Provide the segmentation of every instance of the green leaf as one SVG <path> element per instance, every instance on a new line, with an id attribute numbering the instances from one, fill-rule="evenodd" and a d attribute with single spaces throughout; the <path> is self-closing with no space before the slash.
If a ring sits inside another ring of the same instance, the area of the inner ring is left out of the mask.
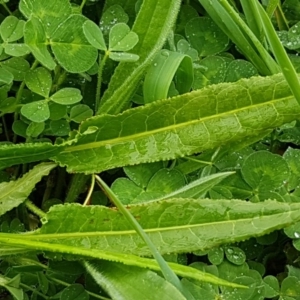
<path id="1" fill-rule="evenodd" d="M 0 215 L 2 215 L 8 211 L 18 206 L 26 200 L 32 191 L 36 184 L 40 181 L 42 177 L 48 175 L 51 170 L 57 165 L 53 163 L 41 163 L 35 167 L 27 173 L 21 178 L 15 181 L 5 182 L 0 184 Z"/>
<path id="2" fill-rule="evenodd" d="M 23 300 L 24 298 L 24 290 L 19 287 L 20 283 L 20 274 L 19 274 L 14 277 L 15 278 L 9 279 L 1 275 L 0 278 L 0 286 L 1 286 L 7 289 L 13 297 L 17 300 Z"/>
<path id="3" fill-rule="evenodd" d="M 0 86 L 4 85 L 8 85 L 11 84 L 14 78 L 12 73 L 9 71 L 3 68 L 0 68 Z"/>
<path id="4" fill-rule="evenodd" d="M 191 47 L 191 46 L 186 40 L 182 39 L 178 41 L 177 46 L 177 51 L 182 54 L 185 54 L 191 57 L 192 60 L 195 61 L 199 59 L 197 50 Z"/>
<path id="5" fill-rule="evenodd" d="M 231 246 L 226 246 L 224 250 L 226 257 L 230 262 L 237 265 L 241 265 L 245 263 L 246 259 L 246 256 L 243 250 L 237 247 Z"/>
<path id="6" fill-rule="evenodd" d="M 290 170 L 287 164 L 283 158 L 279 155 L 273 154 L 267 151 L 260 151 L 249 155 L 245 160 L 241 170 L 244 179 L 254 190 L 264 192 L 273 191 L 280 188 L 289 179 Z"/>
<path id="7" fill-rule="evenodd" d="M 149 181 L 154 174 L 163 167 L 163 162 L 154 162 L 156 163 L 139 164 L 134 166 L 130 166 L 124 167 L 124 171 L 127 176 L 137 185 L 143 188 L 146 188 L 149 182 Z"/>
<path id="8" fill-rule="evenodd" d="M 243 79 L 235 83 L 224 83 L 162 101 L 156 101 L 149 105 L 133 109 L 116 116 L 105 115 L 93 117 L 83 122 L 75 144 L 67 148 L 53 159 L 62 165 L 67 166 L 70 172 L 76 172 L 95 173 L 115 167 L 162 160 L 166 160 L 185 155 L 190 155 L 228 143 L 232 143 L 252 136 L 252 142 L 261 138 L 260 134 L 269 129 L 274 128 L 291 121 L 299 117 L 300 109 L 282 75 L 276 75 L 271 77 L 254 77 L 250 79 Z M 95 128 L 94 133 L 84 134 L 89 127 Z"/>
<path id="9" fill-rule="evenodd" d="M 29 47 L 25 44 L 18 43 L 16 44 L 9 44 L 5 45 L 5 53 L 8 55 L 17 57 L 19 56 L 23 56 L 30 53 L 30 51 Z"/>
<path id="10" fill-rule="evenodd" d="M 139 56 L 135 54 L 122 52 L 110 52 L 109 54 L 109 58 L 115 61 L 124 62 L 134 62 L 138 60 L 139 58 Z"/>
<path id="11" fill-rule="evenodd" d="M 15 112 L 18 108 L 18 104 L 16 98 L 12 97 L 10 97 L 5 99 L 1 101 L 0 102 L 0 111 L 3 113 L 10 113 Z"/>
<path id="12" fill-rule="evenodd" d="M 21 114 L 31 121 L 39 123 L 42 122 L 46 121 L 50 117 L 50 113 L 48 105 L 48 102 L 45 100 L 40 100 L 42 101 L 37 101 L 23 105 L 21 109 Z"/>
<path id="13" fill-rule="evenodd" d="M 79 123 L 87 119 L 88 118 L 92 117 L 93 113 L 93 110 L 88 106 L 84 104 L 79 104 L 77 105 L 72 107 L 70 113 L 70 119 L 75 122 L 78 123 Z"/>
<path id="14" fill-rule="evenodd" d="M 277 278 L 271 275 L 269 275 L 263 278 L 264 281 L 265 291 L 264 293 L 265 297 L 269 298 L 273 298 L 279 295 L 279 283 Z"/>
<path id="15" fill-rule="evenodd" d="M 180 171 L 174 168 L 172 169 L 162 168 L 153 175 L 149 181 L 147 187 L 147 191 L 150 192 L 156 192 L 158 191 L 163 194 L 167 194 L 184 186 L 186 182 L 186 180 L 184 174 Z"/>
<path id="16" fill-rule="evenodd" d="M 71 253 L 74 255 L 78 255 L 100 259 L 105 259 L 111 261 L 121 262 L 128 265 L 151 269 L 156 271 L 160 271 L 159 265 L 154 260 L 130 255 L 129 254 L 125 255 L 123 253 L 111 252 L 104 252 L 89 250 L 72 246 L 66 246 L 59 244 L 54 244 L 46 243 L 24 239 L 24 235 L 17 237 L 17 234 L 8 234 L 0 233 L 0 241 L 4 244 L 3 248 L 7 245 L 17 245 L 31 249 L 35 250 L 40 249 L 47 251 L 51 251 L 56 253 Z M 220 279 L 208 273 L 202 272 L 192 268 L 177 264 L 173 263 L 167 263 L 179 276 L 191 278 L 201 281 L 210 282 L 210 283 L 238 288 L 244 288 L 246 287 L 236 284 L 232 284 L 225 280 Z M 20 249 L 16 249 L 16 253 L 20 253 Z"/>
<path id="17" fill-rule="evenodd" d="M 114 25 L 118 23 L 127 23 L 129 19 L 127 14 L 125 12 L 121 5 L 118 4 L 109 6 L 104 12 L 100 20 L 100 28 L 104 35 L 108 35 L 109 32 Z"/>
<path id="18" fill-rule="evenodd" d="M 25 22 L 24 20 L 20 20 L 14 16 L 7 16 L 2 22 L 0 26 L 0 34 L 2 39 L 6 42 L 13 42 L 18 40 L 23 37 L 23 30 Z"/>
<path id="19" fill-rule="evenodd" d="M 278 73 L 280 71 L 279 67 L 273 58 L 268 52 L 237 12 L 227 0 L 199 0 L 199 1 L 206 11 L 223 32 L 229 37 L 250 62 L 259 70 L 260 74 L 269 75 Z"/>
<path id="20" fill-rule="evenodd" d="M 179 253 L 207 249 L 224 244 L 244 240 L 251 237 L 264 235 L 273 231 L 287 226 L 300 220 L 299 202 L 291 204 L 268 200 L 264 202 L 252 203 L 239 200 L 219 200 L 203 199 L 199 200 L 187 199 L 174 199 L 157 202 L 151 202 L 138 205 L 132 205 L 127 208 L 133 216 L 138 218 L 140 225 L 149 236 L 161 254 L 170 253 Z M 119 252 L 130 254 L 146 256 L 151 254 L 149 250 L 119 211 L 99 206 L 84 207 L 80 205 L 72 204 L 73 205 L 54 206 L 49 211 L 42 227 L 39 231 L 26 237 L 31 240 L 75 246 L 81 248 Z"/>
<path id="21" fill-rule="evenodd" d="M 223 33 L 223 32 L 216 24 L 211 18 L 205 17 L 199 17 L 191 20 L 187 23 L 185 28 L 186 36 L 190 43 L 192 47 L 196 49 L 200 57 L 212 55 L 219 53 L 223 51 L 227 48 L 229 43 L 229 39 L 227 35 Z"/>
<path id="22" fill-rule="evenodd" d="M 13 57 L 11 58 L 1 62 L 1 64 L 2 68 L 10 72 L 13 76 L 15 81 L 23 81 L 25 77 L 25 74 L 29 71 L 30 67 L 28 61 L 23 58 L 17 57 Z"/>
<path id="23" fill-rule="evenodd" d="M 176 73 L 176 88 L 180 94 L 186 93 L 190 91 L 193 81 L 193 65 L 190 56 L 181 54 L 177 52 L 173 52 L 166 50 L 162 50 L 156 57 L 148 71 L 144 81 L 143 90 L 144 99 L 145 103 L 150 103 L 156 100 L 163 99 L 167 98 L 168 92 L 172 81 Z"/>
<path id="24" fill-rule="evenodd" d="M 26 130 L 26 136 L 34 137 L 38 137 L 44 130 L 45 126 L 45 124 L 44 122 L 38 123 L 33 122 L 31 123 L 30 123 Z"/>
<path id="25" fill-rule="evenodd" d="M 130 266 L 126 266 L 121 264 L 103 261 L 99 262 L 91 263 L 85 262 L 85 266 L 94 279 L 106 292 L 113 299 L 117 299 L 121 298 L 126 299 L 136 299 L 153 300 L 157 299 L 182 300 L 186 299 L 174 286 L 152 271 Z M 160 287 L 153 292 L 153 286 Z"/>
<path id="26" fill-rule="evenodd" d="M 288 32 L 286 31 L 282 31 L 278 32 L 278 36 L 283 46 L 290 50 L 296 50 L 300 48 L 300 42 L 299 38 L 300 28 L 300 22 L 298 22 L 290 28 Z"/>
<path id="27" fill-rule="evenodd" d="M 237 59 L 230 62 L 227 68 L 226 73 L 225 81 L 228 82 L 233 82 L 237 81 L 242 78 L 247 78 L 258 75 L 258 71 L 257 70 L 250 62 L 243 60 L 242 60 Z"/>
<path id="28" fill-rule="evenodd" d="M 63 300 L 67 299 L 78 300 L 89 300 L 89 295 L 85 289 L 81 284 L 75 283 L 77 284 L 72 284 L 63 290 L 60 296 L 60 299 Z"/>
<path id="29" fill-rule="evenodd" d="M 52 79 L 51 75 L 49 71 L 42 67 L 40 67 L 33 70 L 31 70 L 26 74 L 25 78 L 25 82 L 28 88 L 35 93 L 36 93 L 46 98 L 48 97 L 52 86 Z"/>
<path id="30" fill-rule="evenodd" d="M 53 0 L 49 1 L 39 0 L 20 0 L 19 8 L 23 15 L 29 19 L 33 16 L 39 19 L 45 26 L 45 30 L 49 38 L 55 31 L 58 30 L 59 26 L 71 13 L 71 3 L 67 0 Z"/>
<path id="31" fill-rule="evenodd" d="M 70 131 L 70 127 L 69 123 L 65 120 L 61 119 L 63 120 L 54 120 L 50 122 L 50 127 L 52 131 L 52 134 L 56 136 L 66 136 L 68 135 Z"/>
<path id="32" fill-rule="evenodd" d="M 129 26 L 124 23 L 118 23 L 112 27 L 109 33 L 109 51 L 127 51 L 133 48 L 138 42 L 138 36 L 135 32 L 131 31 L 130 30 Z"/>
<path id="33" fill-rule="evenodd" d="M 136 87 L 144 75 L 146 69 L 162 47 L 176 19 L 181 2 L 180 0 L 145 0 L 138 14 L 132 29 L 139 37 L 139 42 L 131 51 L 141 58 L 135 63 L 128 63 L 124 62 L 119 64 L 112 77 L 108 88 L 105 92 L 100 104 L 97 114 L 106 113 L 115 114 L 122 111 L 124 107 L 128 102 L 133 93 L 136 91 Z"/>
<path id="34" fill-rule="evenodd" d="M 31 17 L 31 19 L 26 22 L 24 29 L 24 40 L 26 44 L 30 49 L 35 58 L 48 69 L 52 70 L 55 68 L 56 64 L 53 59 L 48 50 L 47 45 L 48 44 L 45 30 L 43 25 L 39 19 L 35 17 Z"/>
<path id="35" fill-rule="evenodd" d="M 300 282 L 298 278 L 293 276 L 289 276 L 282 281 L 280 295 L 282 295 L 284 297 L 288 296 L 289 297 L 293 297 L 293 299 L 296 299 L 300 297 Z"/>
<path id="36" fill-rule="evenodd" d="M 126 205 L 133 202 L 140 194 L 145 193 L 145 192 L 142 188 L 138 186 L 133 182 L 127 178 L 117 178 L 113 183 L 111 187 L 112 190 L 117 196 L 122 203 Z"/>
<path id="37" fill-rule="evenodd" d="M 222 247 L 217 247 L 208 251 L 208 258 L 211 264 L 218 265 L 222 263 L 224 259 L 224 251 Z"/>
<path id="38" fill-rule="evenodd" d="M 78 102 L 81 101 L 82 97 L 81 92 L 79 89 L 73 88 L 63 88 L 51 96 L 50 99 L 51 100 L 56 103 L 58 104 L 67 105 L 73 104 Z"/>
<path id="39" fill-rule="evenodd" d="M 64 118 L 67 114 L 67 106 L 65 105 L 58 104 L 52 101 L 49 102 L 50 118 L 52 120 L 58 120 Z"/>
<path id="40" fill-rule="evenodd" d="M 79 73 L 84 72 L 90 69 L 95 63 L 98 56 L 98 51 L 94 47 L 90 45 L 83 32 L 82 28 L 87 19 L 84 16 L 76 14 L 68 17 L 64 22 L 60 24 L 58 29 L 55 31 L 51 37 L 51 48 L 57 60 L 61 66 L 69 72 L 74 73 Z"/>
<path id="41" fill-rule="evenodd" d="M 106 51 L 107 49 L 103 35 L 101 30 L 95 23 L 90 20 L 87 20 L 83 25 L 83 31 L 89 43 L 94 47 L 100 50 Z"/>
<path id="42" fill-rule="evenodd" d="M 177 190 L 173 191 L 168 194 L 157 199 L 155 200 L 169 199 L 177 197 L 188 198 L 194 198 L 196 199 L 200 197 L 200 196 L 204 196 L 207 191 L 213 188 L 216 184 L 220 183 L 223 179 L 235 173 L 231 172 L 225 172 L 223 173 L 219 173 L 199 178 L 198 180 L 193 181 L 185 186 Z"/>
<path id="43" fill-rule="evenodd" d="M 21 120 L 17 120 L 13 122 L 12 129 L 14 133 L 25 138 L 27 137 L 26 133 L 28 125 L 28 124 Z M 14 147 L 14 145 L 9 145 L 12 146 Z M 4 152 L 6 152 L 3 148 Z"/>

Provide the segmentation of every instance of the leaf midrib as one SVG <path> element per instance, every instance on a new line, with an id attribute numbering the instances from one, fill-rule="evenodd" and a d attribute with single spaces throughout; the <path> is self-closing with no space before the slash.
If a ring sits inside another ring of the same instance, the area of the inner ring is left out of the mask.
<path id="1" fill-rule="evenodd" d="M 143 229 L 146 233 L 155 233 L 171 231 L 181 231 L 187 229 L 192 229 L 198 227 L 203 227 L 208 226 L 210 227 L 215 225 L 220 226 L 220 224 L 228 224 L 233 223 L 236 227 L 238 223 L 242 223 L 252 221 L 263 218 L 272 217 L 276 217 L 277 215 L 281 218 L 286 215 L 290 215 L 292 212 L 296 212 L 298 210 L 292 210 L 282 213 L 282 212 L 265 216 L 258 216 L 251 218 L 246 218 L 234 220 L 229 220 L 216 222 L 212 222 L 199 224 L 191 224 L 178 226 Z M 46 239 L 46 240 L 50 238 L 61 239 L 73 237 L 82 237 L 105 236 L 126 235 L 130 235 L 137 234 L 135 230 L 124 230 L 120 231 L 106 231 L 100 232 L 102 231 L 92 232 L 79 232 L 63 233 L 59 233 L 39 234 L 31 233 L 20 235 L 20 238 L 31 239 Z M 300 212 L 299 217 L 295 219 L 300 219 Z M 269 228 L 270 231 L 274 228 Z M 278 225 L 274 227 L 275 229 Z"/>
<path id="2" fill-rule="evenodd" d="M 236 113 L 239 113 L 250 108 L 256 107 L 260 107 L 268 105 L 273 105 L 277 102 L 292 99 L 294 95 L 290 95 L 290 96 L 269 101 L 253 105 L 250 105 L 221 113 L 216 114 L 206 117 L 188 121 L 177 124 L 172 125 L 148 131 L 145 131 L 138 133 L 122 137 L 118 137 L 101 141 L 97 141 L 93 142 L 85 143 L 81 145 L 76 145 L 68 147 L 63 151 L 60 154 L 76 151 L 82 151 L 94 148 L 99 148 L 106 145 L 113 145 L 117 141 L 118 143 L 122 143 L 130 141 L 134 141 L 141 138 L 154 135 L 165 131 L 169 131 L 183 128 L 184 127 L 201 122 L 205 125 L 205 121 L 216 118 L 226 115 L 231 114 L 235 116 L 238 122 L 240 118 L 237 118 Z"/>

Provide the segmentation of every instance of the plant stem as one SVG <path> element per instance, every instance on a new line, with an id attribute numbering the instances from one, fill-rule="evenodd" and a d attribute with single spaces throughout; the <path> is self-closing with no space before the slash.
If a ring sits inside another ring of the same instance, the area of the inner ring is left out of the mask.
<path id="1" fill-rule="evenodd" d="M 94 189 L 95 183 L 95 177 L 96 176 L 92 175 L 92 179 L 90 187 L 88 193 L 84 202 L 83 205 L 84 206 L 88 205 L 90 200 L 91 195 Z"/>
<path id="2" fill-rule="evenodd" d="M 95 110 L 96 114 L 98 114 L 98 110 L 100 102 L 101 91 L 102 79 L 102 75 L 104 67 L 104 66 L 109 55 L 109 53 L 110 52 L 106 51 L 102 59 L 101 60 L 101 55 L 99 55 L 99 64 L 98 75 L 97 84 L 96 93 L 95 106 Z"/>
<path id="3" fill-rule="evenodd" d="M 10 140 L 8 132 L 8 130 L 6 122 L 5 116 L 2 116 L 2 121 L 3 127 L 5 134 L 6 139 L 9 143 Z"/>
<path id="4" fill-rule="evenodd" d="M 124 216 L 131 225 L 144 241 L 151 251 L 153 256 L 159 265 L 162 272 L 166 280 L 175 286 L 179 291 L 183 292 L 183 288 L 179 279 L 167 263 L 163 258 L 149 237 L 145 232 L 140 225 L 132 215 L 123 205 L 121 202 L 113 192 L 106 184 L 98 175 L 94 175 L 97 182 L 110 199 L 116 206 Z"/>
<path id="5" fill-rule="evenodd" d="M 5 10 L 11 15 L 13 15 L 13 14 L 4 2 L 1 3 Z"/>
<path id="6" fill-rule="evenodd" d="M 80 9 L 80 13 L 83 9 L 84 5 L 85 5 L 87 0 L 82 0 L 82 2 L 79 9 Z"/>
<path id="7" fill-rule="evenodd" d="M 26 207 L 32 212 L 41 218 L 45 217 L 46 215 L 46 213 L 36 206 L 33 202 L 28 199 L 27 199 L 25 203 Z"/>

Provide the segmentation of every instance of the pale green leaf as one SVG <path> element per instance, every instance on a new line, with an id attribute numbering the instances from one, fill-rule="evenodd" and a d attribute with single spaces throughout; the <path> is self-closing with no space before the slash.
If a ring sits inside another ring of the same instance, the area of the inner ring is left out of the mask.
<path id="1" fill-rule="evenodd" d="M 85 267 L 99 285 L 114 299 L 132 299 L 155 300 L 162 300 L 160 299 L 169 300 L 182 300 L 186 299 L 174 286 L 165 280 L 156 273 L 152 271 L 130 266 L 126 266 L 121 264 L 103 261 L 91 263 L 85 261 Z M 153 286 L 160 287 L 153 292 Z"/>
<path id="2" fill-rule="evenodd" d="M 176 88 L 180 94 L 186 93 L 190 91 L 194 79 L 193 72 L 193 67 L 192 60 L 190 56 L 179 53 L 166 50 L 162 50 L 156 57 L 148 71 L 145 78 L 143 87 L 144 103 L 150 103 L 156 100 L 163 99 L 167 98 L 168 92 L 170 88 L 173 79 L 176 74 Z"/>
<path id="3" fill-rule="evenodd" d="M 109 51 L 127 51 L 133 48 L 138 42 L 138 36 L 135 32 L 131 31 L 130 30 L 129 26 L 124 23 L 118 23 L 112 27 L 109 33 Z"/>
<path id="4" fill-rule="evenodd" d="M 40 100 L 42 101 L 37 101 L 23 105 L 21 109 L 21 114 L 30 120 L 37 123 L 46 121 L 50 117 L 50 113 L 48 105 L 48 102 L 45 100 Z"/>
<path id="5" fill-rule="evenodd" d="M 103 35 L 101 30 L 95 23 L 90 20 L 87 20 L 83 25 L 83 31 L 89 43 L 94 47 L 100 50 L 104 50 L 103 51 L 107 50 L 107 49 Z"/>
<path id="6" fill-rule="evenodd" d="M 300 109 L 282 75 L 276 75 L 271 77 L 253 77 L 249 79 L 243 79 L 235 83 L 225 83 L 217 85 L 212 85 L 203 89 L 162 101 L 156 101 L 149 105 L 126 111 L 118 116 L 105 115 L 93 117 L 83 122 L 80 128 L 80 133 L 77 137 L 77 143 L 67 148 L 53 159 L 62 165 L 66 165 L 70 172 L 98 173 L 104 170 L 122 166 L 155 161 L 172 159 L 176 157 L 193 154 L 207 149 L 211 149 L 227 143 L 232 143 L 250 137 L 254 143 L 255 137 L 260 138 L 263 131 L 277 127 L 297 119 L 300 115 Z M 90 127 L 94 128 L 94 132 L 82 135 Z"/>
<path id="7" fill-rule="evenodd" d="M 148 235 L 161 254 L 187 252 L 208 249 L 220 245 L 248 239 L 255 236 L 262 236 L 275 230 L 280 229 L 300 220 L 300 203 L 291 204 L 268 200 L 264 202 L 254 203 L 238 200 L 222 200 L 202 199 L 198 200 L 188 199 L 172 199 L 158 202 L 152 202 L 139 205 L 132 205 L 127 208 L 133 216 L 137 218 L 141 226 Z M 83 206 L 76 204 L 60 206 L 53 206 L 48 213 L 41 229 L 28 237 L 28 239 L 51 243 L 56 243 L 101 251 L 121 252 L 129 254 L 146 256 L 151 255 L 150 250 L 120 212 L 103 206 Z"/>
<path id="8" fill-rule="evenodd" d="M 40 67 L 33 70 L 31 70 L 26 74 L 25 78 L 25 82 L 28 88 L 35 93 L 36 93 L 46 98 L 48 97 L 52 86 L 52 78 L 50 72 L 46 69 L 42 67 Z"/>
<path id="9" fill-rule="evenodd" d="M 188 198 L 199 198 L 199 196 L 204 195 L 209 190 L 219 183 L 225 178 L 235 173 L 231 172 L 222 172 L 224 173 L 219 173 L 203 177 L 200 178 L 190 183 L 179 189 L 168 194 L 167 195 L 155 200 L 157 200 L 168 199 L 177 197 Z"/>
<path id="10" fill-rule="evenodd" d="M 35 17 L 31 17 L 31 19 L 26 22 L 24 29 L 24 39 L 25 43 L 30 49 L 32 53 L 39 62 L 49 69 L 52 70 L 55 68 L 56 64 L 53 59 L 48 50 L 47 45 L 48 44 L 46 35 L 45 30 L 43 25 L 39 19 Z"/>
<path id="11" fill-rule="evenodd" d="M 87 20 L 84 16 L 76 14 L 70 16 L 61 24 L 51 37 L 51 47 L 54 54 L 56 58 L 60 65 L 69 72 L 74 73 L 79 73 L 84 72 L 90 69 L 94 64 L 97 58 L 98 54 L 98 50 L 91 46 L 85 36 L 83 32 L 82 26 Z"/>
<path id="12" fill-rule="evenodd" d="M 82 97 L 81 92 L 79 89 L 73 88 L 63 88 L 51 96 L 50 99 L 51 100 L 56 103 L 58 104 L 67 105 L 74 104 L 80 101 L 81 101 Z"/>
<path id="13" fill-rule="evenodd" d="M 42 177 L 48 175 L 51 170 L 57 165 L 53 163 L 41 163 L 35 167 L 27 173 L 21 178 L 15 181 L 5 182 L 0 184 L 0 215 L 2 215 L 8 211 L 16 207 L 25 201 L 28 197 L 37 183 L 41 180 Z"/>
<path id="14" fill-rule="evenodd" d="M 171 28 L 173 27 L 175 21 L 180 7 L 181 1 L 179 0 L 145 0 L 139 11 L 132 29 L 139 37 L 139 42 L 131 51 L 141 58 L 135 63 L 129 63 L 123 62 L 119 64 L 114 73 L 110 82 L 109 86 L 101 100 L 99 109 L 97 113 L 108 113 L 115 114 L 122 111 L 124 107 L 132 95 L 136 90 L 136 86 L 142 78 L 146 69 L 154 58 L 158 51 L 162 48 Z"/>
<path id="15" fill-rule="evenodd" d="M 68 253 L 74 255 L 78 255 L 82 256 L 119 262 L 132 266 L 138 266 L 138 267 L 151 269 L 157 271 L 161 271 L 159 266 L 155 260 L 127 254 L 126 256 L 122 253 L 101 251 L 90 249 L 86 249 L 78 247 L 62 245 L 62 244 L 49 243 L 39 242 L 35 240 L 30 240 L 21 235 L 0 233 L 0 240 L 4 247 L 15 246 L 15 245 L 27 248 L 29 250 L 35 250 L 39 249 L 41 250 L 55 252 L 55 256 L 58 253 Z M 233 284 L 208 273 L 202 272 L 197 269 L 174 263 L 167 263 L 180 277 L 186 277 L 214 284 L 239 288 L 244 288 L 246 287 L 237 284 Z M 15 253 L 20 253 L 21 249 L 17 249 Z"/>

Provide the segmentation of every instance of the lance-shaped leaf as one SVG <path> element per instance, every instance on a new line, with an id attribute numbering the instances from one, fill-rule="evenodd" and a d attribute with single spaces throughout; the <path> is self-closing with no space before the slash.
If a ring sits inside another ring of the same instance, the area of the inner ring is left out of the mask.
<path id="1" fill-rule="evenodd" d="M 155 102 L 146 106 L 128 110 L 118 116 L 104 115 L 91 118 L 82 123 L 77 139 L 77 143 L 67 148 L 53 159 L 62 165 L 67 167 L 70 172 L 96 173 L 116 167 L 160 160 L 168 160 L 177 157 L 191 154 L 241 140 L 249 136 L 259 135 L 262 131 L 282 125 L 295 119 L 300 116 L 300 109 L 282 75 L 275 75 L 271 77 L 256 77 L 241 80 L 235 83 L 225 83 L 209 86 L 203 89 L 169 99 Z"/>
<path id="2" fill-rule="evenodd" d="M 300 203 L 291 204 L 268 200 L 264 202 L 253 203 L 240 200 L 186 199 L 172 199 L 131 206 L 127 207 L 132 215 L 136 218 L 144 230 L 161 253 L 186 252 L 212 248 L 223 243 L 230 243 L 243 240 L 255 236 L 260 236 L 284 227 L 300 220 Z M 22 238 L 38 241 L 66 245 L 89 249 L 147 256 L 151 255 L 150 250 L 140 237 L 131 227 L 122 214 L 117 210 L 99 206 L 83 207 L 77 204 L 58 205 L 51 208 L 40 230 L 32 234 L 28 234 Z"/>
<path id="3" fill-rule="evenodd" d="M 153 296 L 145 298 L 145 295 L 152 295 L 153 291 L 153 286 L 159 286 L 160 288 L 155 291 L 155 299 L 176 300 L 182 300 L 186 299 L 174 286 L 165 280 L 156 273 L 152 271 L 135 267 L 127 266 L 121 264 L 103 261 L 99 262 L 96 262 L 92 264 L 85 262 L 85 266 L 87 270 L 98 284 L 114 299 L 154 299 Z"/>
<path id="4" fill-rule="evenodd" d="M 48 175 L 51 170 L 57 165 L 53 163 L 41 163 L 35 167 L 27 173 L 21 178 L 15 181 L 6 182 L 0 183 L 0 215 L 2 215 L 6 212 L 16 207 L 25 201 L 34 188 L 36 183 L 40 181 L 43 176 Z"/>
<path id="5" fill-rule="evenodd" d="M 0 150 L 0 169 L 2 169 L 14 165 L 18 164 L 22 164 L 37 161 L 44 160 L 60 152 L 64 147 L 63 145 L 53 145 L 50 143 L 28 143 L 24 144 L 11 144 L 1 145 Z"/>
<path id="6" fill-rule="evenodd" d="M 114 74 L 100 104 L 100 107 L 98 113 L 108 113 L 115 114 L 121 112 L 131 96 L 135 91 L 138 83 L 141 79 L 145 71 L 157 53 L 162 47 L 176 19 L 181 2 L 180 0 L 145 0 L 140 9 L 132 29 L 139 37 L 139 42 L 132 50 L 132 52 L 141 58 L 135 63 L 121 62 L 115 70 Z"/>
<path id="7" fill-rule="evenodd" d="M 76 257 L 77 255 L 87 257 L 123 263 L 130 266 L 138 266 L 138 267 L 151 269 L 156 271 L 160 271 L 159 266 L 155 260 L 128 254 L 124 255 L 123 253 L 100 251 L 92 249 L 87 249 L 78 247 L 59 244 L 39 242 L 33 239 L 32 240 L 28 239 L 29 236 L 25 238 L 25 235 L 15 234 L 0 233 L 0 240 L 1 246 L 9 247 L 16 246 L 31 250 L 43 250 L 53 252 L 62 254 L 67 253 L 67 259 Z M 229 281 L 219 278 L 207 272 L 203 272 L 197 269 L 171 262 L 167 264 L 175 271 L 175 273 L 182 277 L 186 277 L 214 284 L 239 288 L 245 288 L 245 286 L 238 284 L 229 282 Z M 21 253 L 19 251 L 13 254 Z M 13 251 L 11 251 L 12 255 Z"/>

